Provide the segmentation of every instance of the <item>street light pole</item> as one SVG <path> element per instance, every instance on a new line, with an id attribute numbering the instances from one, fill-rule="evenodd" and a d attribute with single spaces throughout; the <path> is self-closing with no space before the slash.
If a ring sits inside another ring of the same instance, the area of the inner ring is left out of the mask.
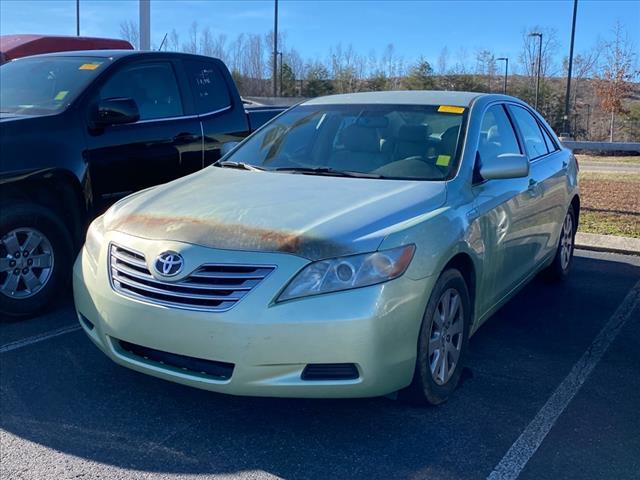
<path id="1" fill-rule="evenodd" d="M 273 96 L 276 97 L 277 95 L 277 73 L 278 39 L 278 0 L 274 0 L 274 29 L 273 52 Z"/>
<path id="2" fill-rule="evenodd" d="M 505 94 L 506 96 L 507 91 L 507 87 L 508 69 L 508 65 L 509 59 L 506 57 L 501 57 L 496 59 L 496 60 L 505 62 L 505 68 L 503 86 L 503 94 Z"/>
<path id="3" fill-rule="evenodd" d="M 572 65 L 574 48 L 574 44 L 576 21 L 577 12 L 578 0 L 574 0 L 572 26 L 569 57 L 566 93 L 565 100 L 565 109 L 563 123 L 563 132 L 568 132 L 567 123 L 569 114 L 570 96 L 571 81 L 572 71 Z M 575 128 L 575 121 L 574 126 Z"/>
<path id="4" fill-rule="evenodd" d="M 80 0 L 76 0 L 76 35 L 79 36 L 80 36 Z"/>
<path id="5" fill-rule="evenodd" d="M 541 64 L 542 44 L 542 40 L 543 34 L 538 32 L 534 32 L 529 34 L 529 36 L 533 36 L 538 37 L 539 41 L 538 49 L 537 66 L 536 84 L 535 103 L 534 107 L 538 111 L 539 99 L 540 82 L 541 70 Z"/>

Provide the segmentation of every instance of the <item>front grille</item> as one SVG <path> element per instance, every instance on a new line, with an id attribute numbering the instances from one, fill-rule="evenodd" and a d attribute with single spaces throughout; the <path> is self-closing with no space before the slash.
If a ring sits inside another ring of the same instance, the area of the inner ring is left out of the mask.
<path id="1" fill-rule="evenodd" d="M 215 361 L 180 355 L 162 351 L 120 340 L 116 340 L 120 349 L 129 354 L 142 359 L 156 363 L 198 374 L 203 374 L 214 378 L 218 380 L 227 380 L 231 378 L 234 368 L 234 364 L 225 362 Z"/>
<path id="2" fill-rule="evenodd" d="M 355 364 L 349 363 L 336 363 L 334 364 L 310 364 L 306 365 L 301 375 L 301 379 L 307 381 L 349 380 L 359 379 L 359 373 Z"/>
<path id="3" fill-rule="evenodd" d="M 110 244 L 109 266 L 112 289 L 124 295 L 151 303 L 184 309 L 214 311 L 218 312 L 229 310 L 274 270 L 274 266 L 263 266 L 206 264 L 199 267 L 187 277 L 179 281 L 172 282 L 155 279 L 150 272 L 143 254 L 115 244 Z"/>

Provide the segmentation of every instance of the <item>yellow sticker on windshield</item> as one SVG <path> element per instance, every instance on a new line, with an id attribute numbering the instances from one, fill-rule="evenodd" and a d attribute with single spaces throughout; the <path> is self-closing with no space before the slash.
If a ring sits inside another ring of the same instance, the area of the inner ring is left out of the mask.
<path id="1" fill-rule="evenodd" d="M 61 101 L 67 96 L 68 92 L 69 91 L 60 91 L 54 98 L 55 101 Z"/>
<path id="2" fill-rule="evenodd" d="M 438 109 L 438 112 L 447 113 L 451 113 L 460 114 L 464 113 L 464 107 L 454 106 L 441 105 Z"/>
<path id="3" fill-rule="evenodd" d="M 440 155 L 437 157 L 436 164 L 438 166 L 442 166 L 444 167 L 449 166 L 450 161 L 451 157 L 448 155 Z"/>
<path id="4" fill-rule="evenodd" d="M 100 63 L 84 63 L 86 64 L 82 64 L 79 68 L 79 70 L 95 70 L 100 67 Z"/>

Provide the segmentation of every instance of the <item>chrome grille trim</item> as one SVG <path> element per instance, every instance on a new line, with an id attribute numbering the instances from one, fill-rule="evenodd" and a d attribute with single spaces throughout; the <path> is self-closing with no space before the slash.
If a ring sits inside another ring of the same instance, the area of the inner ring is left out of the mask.
<path id="1" fill-rule="evenodd" d="M 108 266 L 109 278 L 112 289 L 122 295 L 147 303 L 189 310 L 220 312 L 227 311 L 233 307 L 264 279 L 274 271 L 276 267 L 272 265 L 218 264 L 203 264 L 182 280 L 173 282 L 157 279 L 151 274 L 144 255 L 134 250 L 111 242 L 109 248 Z"/>

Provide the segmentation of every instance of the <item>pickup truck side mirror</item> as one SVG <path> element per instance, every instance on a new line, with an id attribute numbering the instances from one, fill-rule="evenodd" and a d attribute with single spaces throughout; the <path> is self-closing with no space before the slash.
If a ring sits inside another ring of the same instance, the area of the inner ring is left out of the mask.
<path id="1" fill-rule="evenodd" d="M 139 110 L 135 101 L 130 98 L 110 98 L 101 100 L 98 105 L 97 116 L 95 123 L 100 126 L 126 124 L 137 122 L 140 118 Z"/>
<path id="2" fill-rule="evenodd" d="M 485 180 L 496 179 L 505 179 L 526 177 L 529 173 L 529 162 L 526 156 L 521 154 L 502 154 L 497 156 L 493 156 L 488 158 L 481 158 L 481 163 L 479 171 L 480 176 Z"/>

